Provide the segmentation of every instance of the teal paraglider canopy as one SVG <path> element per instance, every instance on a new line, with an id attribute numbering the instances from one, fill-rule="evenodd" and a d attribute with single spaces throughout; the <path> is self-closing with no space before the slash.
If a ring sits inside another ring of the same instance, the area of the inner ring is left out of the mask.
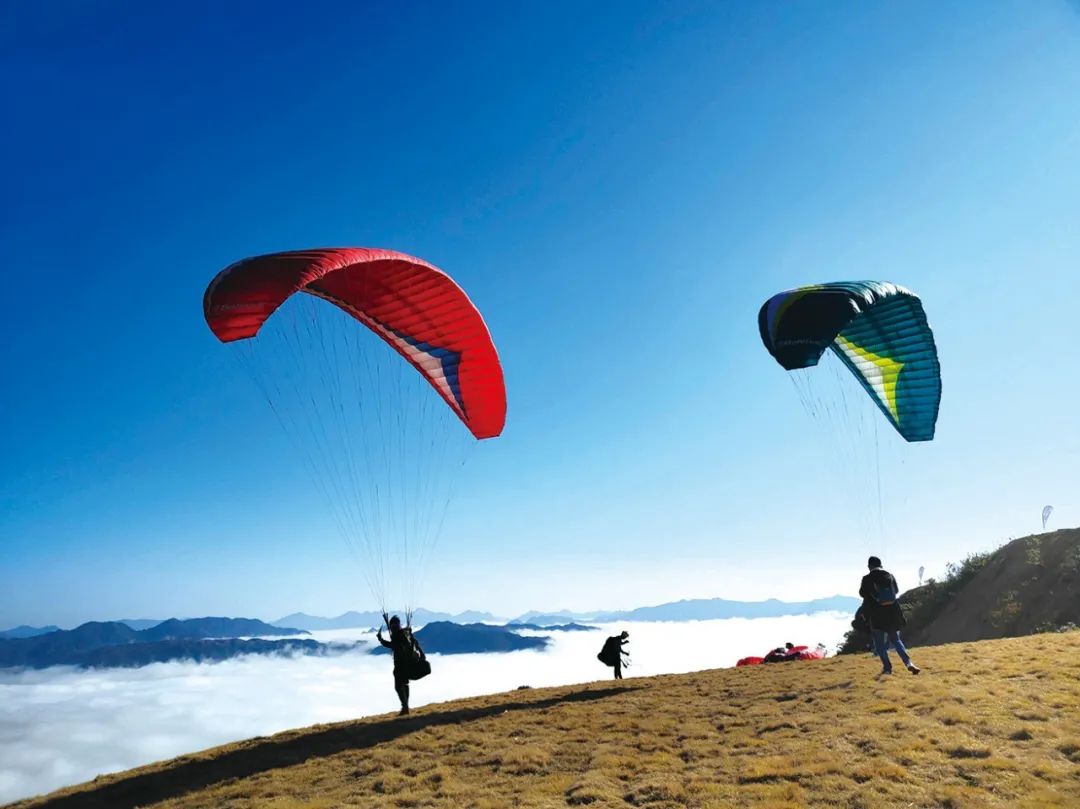
<path id="1" fill-rule="evenodd" d="M 825 351 L 831 349 L 860 383 L 883 414 L 906 441 L 930 441 L 934 436 L 941 395 L 941 377 L 936 345 L 919 296 L 897 285 L 880 281 L 823 283 L 778 293 L 765 302 L 759 312 L 759 329 L 764 346 L 783 368 L 792 370 L 816 366 Z"/>

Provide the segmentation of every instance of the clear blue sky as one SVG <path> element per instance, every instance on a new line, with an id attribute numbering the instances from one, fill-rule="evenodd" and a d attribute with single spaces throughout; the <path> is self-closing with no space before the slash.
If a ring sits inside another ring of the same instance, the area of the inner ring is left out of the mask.
<path id="1" fill-rule="evenodd" d="M 1066 1 L 996 3 L 348 3 L 8 4 L 0 30 L 5 281 L 0 329 L 0 625 L 225 613 L 273 618 L 296 609 L 325 614 L 372 606 L 360 578 L 281 429 L 204 325 L 200 295 L 214 272 L 243 255 L 318 245 L 385 246 L 422 256 L 454 274 L 485 314 L 504 363 L 509 394 L 508 429 L 474 455 L 442 537 L 424 605 L 512 613 L 535 607 L 621 607 L 691 596 L 814 596 L 851 588 L 868 550 L 880 548 L 901 579 L 1038 528 L 1041 506 L 1053 502 L 1057 527 L 1080 523 L 1077 353 L 1080 334 L 1080 14 Z M 945 384 L 936 442 L 904 446 L 882 426 L 889 519 L 888 539 L 865 535 L 790 384 L 759 343 L 755 313 L 768 295 L 801 283 L 854 278 L 891 279 L 920 293 L 937 336 Z"/>

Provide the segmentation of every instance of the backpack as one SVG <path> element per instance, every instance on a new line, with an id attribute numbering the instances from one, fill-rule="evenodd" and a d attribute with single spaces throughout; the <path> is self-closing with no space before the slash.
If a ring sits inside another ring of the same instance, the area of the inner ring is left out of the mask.
<path id="1" fill-rule="evenodd" d="M 412 632 L 411 628 L 407 627 L 403 630 L 405 633 L 410 645 L 410 658 L 406 673 L 409 680 L 418 680 L 431 674 L 431 665 L 421 647 Z"/>
<path id="2" fill-rule="evenodd" d="M 897 594 L 893 588 L 891 582 L 882 584 L 874 583 L 874 597 L 877 604 L 881 606 L 891 606 L 897 601 Z"/>

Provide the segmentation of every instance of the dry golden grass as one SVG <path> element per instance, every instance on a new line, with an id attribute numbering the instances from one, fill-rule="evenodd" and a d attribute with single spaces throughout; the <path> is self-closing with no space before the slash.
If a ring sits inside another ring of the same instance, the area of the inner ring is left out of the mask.
<path id="1" fill-rule="evenodd" d="M 422 708 L 406 719 L 382 717 L 310 728 L 230 745 L 120 774 L 24 803 L 20 807 L 198 807 L 294 809 L 341 807 L 465 807 L 477 809 L 577 807 L 868 807 L 1080 807 L 1080 632 L 916 649 L 924 674 L 877 679 L 878 664 L 870 656 L 639 679 L 495 695 Z"/>

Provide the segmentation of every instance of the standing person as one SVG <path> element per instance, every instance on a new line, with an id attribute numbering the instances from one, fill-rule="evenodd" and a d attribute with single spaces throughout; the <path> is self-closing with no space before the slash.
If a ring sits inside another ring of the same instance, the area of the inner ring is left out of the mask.
<path id="1" fill-rule="evenodd" d="M 623 648 L 628 642 L 629 632 L 623 631 L 619 635 L 608 637 L 598 657 L 605 664 L 613 666 L 615 679 L 623 679 L 622 675 L 623 655 L 630 654 Z"/>
<path id="2" fill-rule="evenodd" d="M 899 591 L 895 576 L 883 569 L 881 559 L 872 555 L 868 560 L 869 573 L 862 578 L 859 593 L 863 600 L 863 610 L 869 621 L 875 650 L 883 664 L 882 675 L 892 675 L 892 664 L 888 654 L 888 647 L 891 643 L 906 668 L 914 675 L 921 670 L 912 662 L 898 632 L 905 623 L 903 613 L 898 601 Z"/>
<path id="3" fill-rule="evenodd" d="M 377 638 L 382 646 L 391 650 L 393 654 L 394 667 L 393 671 L 394 687 L 401 704 L 400 716 L 409 715 L 409 673 L 414 654 L 413 650 L 414 644 L 411 628 L 403 628 L 399 617 L 395 615 L 386 622 L 390 632 L 389 641 L 382 637 L 381 628 L 377 631 Z"/>

